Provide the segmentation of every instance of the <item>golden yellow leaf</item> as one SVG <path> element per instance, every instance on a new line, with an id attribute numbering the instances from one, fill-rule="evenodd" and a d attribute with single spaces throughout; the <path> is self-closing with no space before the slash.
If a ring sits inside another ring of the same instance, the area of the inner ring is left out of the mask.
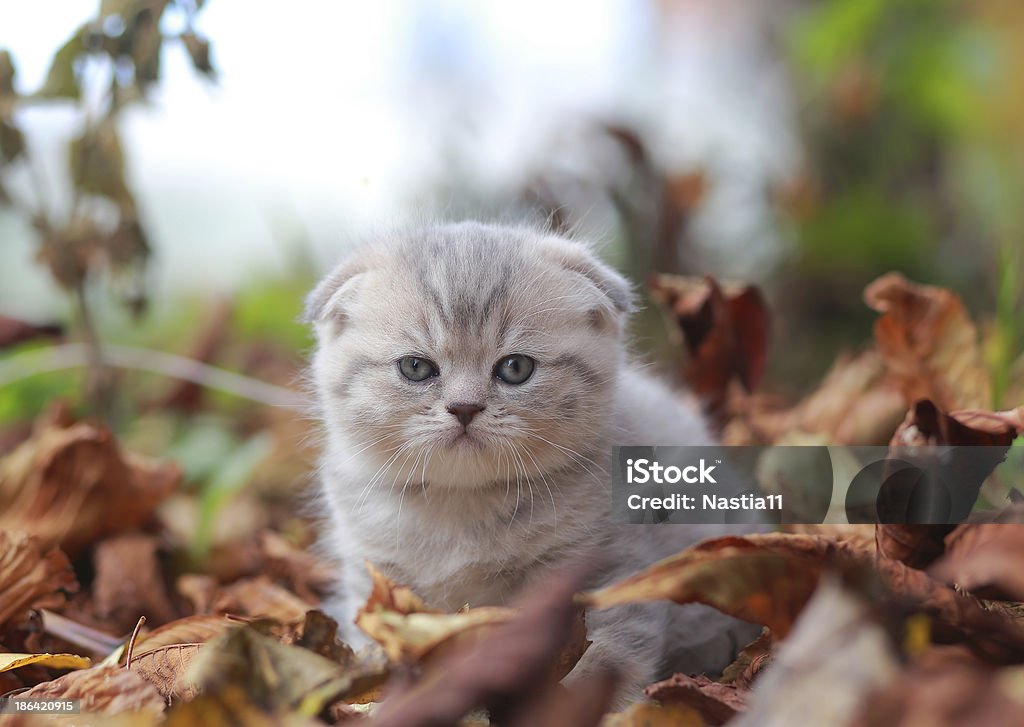
<path id="1" fill-rule="evenodd" d="M 34 664 L 54 669 L 84 669 L 90 667 L 92 662 L 89 658 L 79 656 L 71 654 L 37 654 L 15 653 L 0 653 L 0 672 L 7 671 Z"/>

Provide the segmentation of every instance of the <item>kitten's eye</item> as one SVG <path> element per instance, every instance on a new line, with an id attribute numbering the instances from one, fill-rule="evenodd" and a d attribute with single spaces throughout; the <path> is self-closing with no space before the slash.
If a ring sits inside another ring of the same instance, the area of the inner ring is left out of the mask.
<path id="1" fill-rule="evenodd" d="M 534 360 L 527 356 L 520 354 L 516 354 L 504 358 L 499 361 L 495 367 L 494 374 L 496 377 L 510 384 L 521 384 L 531 377 L 534 370 L 535 364 Z"/>
<path id="2" fill-rule="evenodd" d="M 411 381 L 418 382 L 439 374 L 437 367 L 434 363 L 426 359 L 412 356 L 404 356 L 398 362 L 398 366 L 400 371 L 403 376 Z"/>

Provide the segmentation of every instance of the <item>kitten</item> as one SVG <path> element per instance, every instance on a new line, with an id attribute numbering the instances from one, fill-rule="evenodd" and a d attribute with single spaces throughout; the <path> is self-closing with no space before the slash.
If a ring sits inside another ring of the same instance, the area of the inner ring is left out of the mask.
<path id="1" fill-rule="evenodd" d="M 700 417 L 628 360 L 623 326 L 633 306 L 631 286 L 580 243 L 531 229 L 466 223 L 435 226 L 386 237 L 357 251 L 321 282 L 308 298 L 306 317 L 315 327 L 318 343 L 311 370 L 327 439 L 320 474 L 327 548 L 342 564 L 342 589 L 332 609 L 352 643 L 366 641 L 351 622 L 369 593 L 366 559 L 440 609 L 503 604 L 546 572 L 576 558 L 598 555 L 608 564 L 589 586 L 610 583 L 701 539 L 730 531 L 725 526 L 615 525 L 609 521 L 611 447 L 615 444 L 703 444 L 712 441 Z M 623 674 L 625 695 L 670 671 L 719 671 L 758 630 L 703 607 L 655 603 L 588 613 L 589 648 L 569 680 L 612 665 Z"/>

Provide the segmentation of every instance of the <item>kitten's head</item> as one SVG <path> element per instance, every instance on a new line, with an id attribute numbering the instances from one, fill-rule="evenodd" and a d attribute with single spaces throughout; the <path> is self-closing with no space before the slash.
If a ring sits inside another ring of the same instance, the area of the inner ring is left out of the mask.
<path id="1" fill-rule="evenodd" d="M 632 306 L 629 284 L 578 243 L 529 229 L 467 223 L 432 227 L 386 238 L 359 250 L 323 280 L 308 298 L 306 318 L 314 324 L 319 344 L 312 366 L 319 402 L 330 433 L 339 433 L 353 453 L 379 470 L 376 481 L 385 485 L 427 482 L 432 486 L 473 487 L 546 473 L 580 462 L 605 425 L 614 379 L 623 356 L 622 334 L 625 315 Z"/>

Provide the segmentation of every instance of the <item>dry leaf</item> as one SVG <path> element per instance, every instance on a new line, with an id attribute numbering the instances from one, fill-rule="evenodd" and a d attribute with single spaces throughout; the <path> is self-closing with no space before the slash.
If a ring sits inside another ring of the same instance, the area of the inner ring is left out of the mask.
<path id="1" fill-rule="evenodd" d="M 681 603 L 703 602 L 735 617 L 769 626 L 781 639 L 790 629 L 826 568 L 848 572 L 877 573 L 884 585 L 903 607 L 924 613 L 931 621 L 933 638 L 940 643 L 966 642 L 974 652 L 996 662 L 1012 661 L 1024 656 L 1024 626 L 981 607 L 975 599 L 959 594 L 916 569 L 880 556 L 860 541 L 836 541 L 820 536 L 773 533 L 707 540 L 604 589 L 581 596 L 581 600 L 591 607 L 604 608 L 633 602 L 666 599 Z"/>
<path id="2" fill-rule="evenodd" d="M 246 693 L 239 687 L 231 686 L 213 694 L 203 694 L 192 700 L 178 703 L 168 713 L 163 727 L 235 727 L 242 725 L 249 727 L 313 727 L 323 724 L 287 711 L 273 712 L 265 711 L 248 699 Z"/>
<path id="3" fill-rule="evenodd" d="M 760 636 L 741 650 L 734 662 L 723 670 L 721 682 L 746 689 L 750 687 L 760 672 L 772 662 L 772 651 L 775 640 L 770 630 L 764 629 Z"/>
<path id="4" fill-rule="evenodd" d="M 150 632 L 139 636 L 135 644 L 135 653 L 140 654 L 147 651 L 174 645 L 203 643 L 220 635 L 229 628 L 238 624 L 221 615 L 199 615 L 187 617 L 170 622 Z"/>
<path id="5" fill-rule="evenodd" d="M 302 620 L 307 612 L 315 607 L 275 583 L 265 576 L 255 578 L 243 579 L 223 588 L 214 599 L 212 607 L 215 612 L 238 614 L 258 618 L 268 618 L 283 623 L 288 623 Z"/>
<path id="6" fill-rule="evenodd" d="M 856 724 L 913 727 L 924 725 L 931 727 L 1014 727 L 1021 724 L 1024 717 L 1024 667 L 1017 666 L 999 669 L 994 669 L 960 650 L 940 647 L 928 650 L 904 671 L 885 683 L 863 700 Z"/>
<path id="7" fill-rule="evenodd" d="M 44 543 L 57 544 L 72 554 L 108 535 L 137 527 L 146 521 L 156 505 L 175 488 L 182 474 L 175 464 L 160 464 L 120 451 L 112 434 L 102 426 L 85 423 L 64 426 L 64 422 L 51 422 L 0 461 L 0 530 L 23 530 L 38 536 Z"/>
<path id="8" fill-rule="evenodd" d="M 155 688 L 163 698 L 192 699 L 199 692 L 196 686 L 187 676 L 190 665 L 205 644 L 199 643 L 177 643 L 134 654 L 126 665 L 126 669 L 138 675 Z"/>
<path id="9" fill-rule="evenodd" d="M 174 613 L 165 588 L 162 570 L 157 557 L 157 539 L 151 535 L 128 534 L 102 540 L 94 554 L 96 575 L 92 588 L 96 616 L 118 632 L 130 631 L 140 616 L 145 616 L 148 623 L 158 626 L 174 619 Z"/>
<path id="10" fill-rule="evenodd" d="M 139 712 L 159 715 L 163 713 L 165 705 L 164 700 L 153 686 L 136 673 L 115 667 L 106 666 L 87 669 L 70 673 L 52 681 L 40 684 L 17 696 L 24 698 L 47 699 L 80 699 L 82 711 L 110 715 L 126 712 Z"/>
<path id="11" fill-rule="evenodd" d="M 355 620 L 356 625 L 381 645 L 389 659 L 397 663 L 416 663 L 428 657 L 431 653 L 443 645 L 447 648 L 465 644 L 473 640 L 485 638 L 490 628 L 507 622 L 515 616 L 514 609 L 499 607 L 484 607 L 453 614 L 429 613 L 417 613 L 405 614 L 378 606 L 371 611 L 361 610 Z"/>
<path id="12" fill-rule="evenodd" d="M 744 711 L 746 706 L 746 689 L 713 681 L 704 675 L 692 677 L 681 674 L 676 674 L 668 679 L 656 683 L 643 690 L 648 697 L 662 703 L 683 704 L 697 712 L 708 725 L 723 725 L 738 714 Z"/>
<path id="13" fill-rule="evenodd" d="M 983 598 L 995 598 L 1024 602 L 1024 528 L 1012 525 L 998 524 L 966 524 L 958 527 L 945 538 L 945 556 L 929 570 L 932 575 L 946 583 L 954 584 Z"/>
<path id="14" fill-rule="evenodd" d="M 976 328 L 959 298 L 949 290 L 912 283 L 898 273 L 889 273 L 872 282 L 865 290 L 864 297 L 868 306 L 882 314 L 875 324 L 874 334 L 878 348 L 890 371 L 902 389 L 907 406 L 921 399 L 929 399 L 945 410 L 989 407 L 992 402 L 991 378 L 983 359 Z"/>
<path id="15" fill-rule="evenodd" d="M 722 287 L 711 277 L 698 279 L 661 275 L 652 278 L 648 284 L 653 296 L 669 309 L 682 335 L 691 359 L 684 373 L 694 392 L 702 402 L 706 412 L 720 424 L 724 423 L 730 382 L 736 378 L 748 392 L 755 389 L 762 377 L 766 366 L 770 323 L 767 306 L 759 290 L 750 285 Z"/>
<path id="16" fill-rule="evenodd" d="M 0 626 L 23 615 L 28 609 L 60 606 L 66 600 L 63 591 L 76 591 L 78 586 L 67 557 L 58 549 L 52 548 L 44 552 L 37 539 L 26 534 L 7 532 L 0 528 Z"/>
<path id="17" fill-rule="evenodd" d="M 753 398 L 740 414 L 740 421 L 730 425 L 728 432 L 745 425 L 756 435 L 752 441 L 772 443 L 799 433 L 819 435 L 823 443 L 842 445 L 880 445 L 888 442 L 893 432 L 904 416 L 906 409 L 902 394 L 887 375 L 885 364 L 877 352 L 870 349 L 855 356 L 844 354 L 839 356 L 816 390 L 796 406 L 783 410 L 773 409 Z M 747 439 L 739 439 L 733 434 L 729 441 L 739 444 L 750 443 Z"/>
<path id="18" fill-rule="evenodd" d="M 315 716 L 330 703 L 348 694 L 366 691 L 368 683 L 378 680 L 379 674 L 367 674 L 358 666 L 346 668 L 305 649 L 280 643 L 276 639 L 262 635 L 246 625 L 228 631 L 201 649 L 187 671 L 186 682 L 204 693 L 216 693 L 231 687 L 242 687 L 250 701 L 269 710 L 296 710 L 305 716 Z"/>
<path id="19" fill-rule="evenodd" d="M 698 712 L 687 706 L 680 704 L 669 704 L 665 705 L 652 703 L 639 702 L 632 705 L 621 713 L 609 715 L 600 723 L 600 727 L 705 727 L 708 723 L 703 720 Z"/>
<path id="20" fill-rule="evenodd" d="M 582 581 L 581 573 L 556 573 L 526 593 L 521 602 L 522 607 L 511 620 L 490 630 L 478 641 L 450 651 L 428 665 L 424 677 L 409 689 L 399 684 L 386 691 L 387 697 L 373 716 L 374 727 L 425 727 L 429 725 L 454 724 L 475 709 L 487 708 L 494 724 L 517 724 L 517 717 L 533 712 L 530 703 L 539 699 L 553 698 L 547 688 L 562 675 L 552 672 L 552 666 L 563 652 L 573 651 L 574 625 L 578 620 L 578 611 L 572 601 L 572 595 Z"/>
<path id="21" fill-rule="evenodd" d="M 788 639 L 781 644 L 775 655 L 773 665 L 761 676 L 746 700 L 746 712 L 730 723 L 730 727 L 790 727 L 794 725 L 850 725 L 850 719 L 867 693 L 891 680 L 898 670 L 898 661 L 891 634 L 877 623 L 877 606 L 867 597 L 859 596 L 841 587 L 836 579 L 826 579 L 800 617 Z"/>
<path id="22" fill-rule="evenodd" d="M 46 654 L 0 653 L 0 672 L 11 670 L 34 664 L 48 668 L 61 670 L 74 669 L 84 669 L 91 666 L 91 659 L 71 654 Z"/>
<path id="23" fill-rule="evenodd" d="M 913 406 L 891 440 L 890 447 L 925 447 L 933 445 L 945 447 L 967 447 L 964 451 L 946 451 L 950 461 L 943 466 L 950 482 L 960 489 L 964 501 L 974 502 L 984 481 L 1004 458 L 1016 434 L 1014 412 L 997 413 L 974 410 L 945 414 L 930 400 L 921 400 Z M 876 528 L 876 542 L 882 554 L 916 567 L 925 567 L 943 553 L 943 539 L 954 527 L 949 525 L 881 524 Z"/>

